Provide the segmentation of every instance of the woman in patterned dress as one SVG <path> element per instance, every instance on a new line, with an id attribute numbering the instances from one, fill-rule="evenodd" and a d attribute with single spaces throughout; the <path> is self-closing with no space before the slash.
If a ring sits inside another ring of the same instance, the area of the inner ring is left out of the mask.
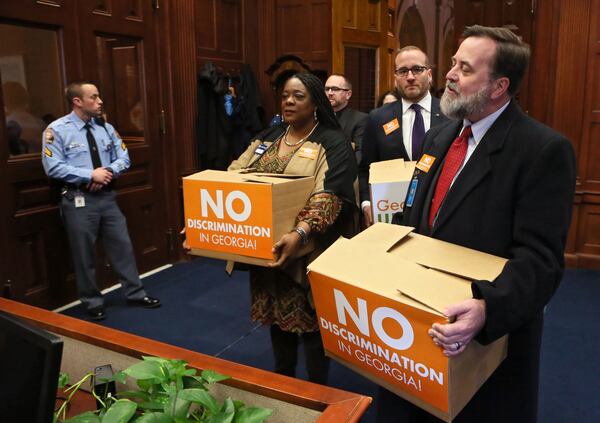
<path id="1" fill-rule="evenodd" d="M 357 164 L 350 144 L 341 130 L 324 90 L 322 82 L 312 74 L 300 73 L 291 77 L 285 82 L 281 96 L 281 109 L 284 122 L 259 134 L 246 151 L 230 165 L 229 170 L 248 169 L 259 172 L 305 175 L 314 175 L 315 185 L 305 206 L 296 219 L 296 228 L 282 237 L 273 247 L 275 260 L 270 267 L 252 267 L 250 271 L 251 297 L 251 318 L 269 326 L 275 361 L 275 372 L 295 377 L 299 339 L 303 341 L 309 381 L 326 384 L 329 362 L 324 353 L 319 331 L 319 327 L 306 276 L 306 265 L 341 235 L 349 237 L 356 233 L 358 210 L 356 203 L 356 192 Z M 309 239 L 314 239 L 316 250 L 306 256 L 295 258 L 296 254 Z"/>

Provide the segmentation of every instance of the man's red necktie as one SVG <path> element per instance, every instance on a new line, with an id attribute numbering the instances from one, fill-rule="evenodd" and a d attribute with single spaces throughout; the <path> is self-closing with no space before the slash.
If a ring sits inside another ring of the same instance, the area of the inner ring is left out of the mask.
<path id="1" fill-rule="evenodd" d="M 446 156 L 441 173 L 436 186 L 430 210 L 429 219 L 429 227 L 431 228 L 442 203 L 451 185 L 453 180 L 461 166 L 465 158 L 468 145 L 468 140 L 472 133 L 471 126 L 466 126 L 461 133 L 453 142 Z"/>

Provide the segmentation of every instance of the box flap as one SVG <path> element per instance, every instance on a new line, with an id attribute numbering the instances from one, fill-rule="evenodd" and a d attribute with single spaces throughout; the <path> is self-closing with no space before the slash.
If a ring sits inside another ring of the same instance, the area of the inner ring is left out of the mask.
<path id="1" fill-rule="evenodd" d="M 390 249 L 390 253 L 394 255 L 430 268 L 440 270 L 450 274 L 457 275 L 472 280 L 482 280 L 493 281 L 502 271 L 508 259 L 499 257 L 418 234 L 409 232 L 402 240 Z M 381 223 L 384 228 L 378 231 L 393 230 L 386 228 L 396 225 L 388 225 Z"/>
<path id="2" fill-rule="evenodd" d="M 183 180 L 201 180 L 216 181 L 223 180 L 225 177 L 227 180 L 238 181 L 241 179 L 236 172 L 230 172 L 215 170 L 206 170 L 199 172 L 183 177 Z"/>
<path id="3" fill-rule="evenodd" d="M 264 173 L 258 173 L 248 172 L 244 169 L 242 170 L 229 171 L 211 170 L 206 170 L 189 175 L 182 179 L 187 180 L 212 181 L 231 182 L 248 182 L 274 184 L 280 184 L 296 180 L 307 178 L 314 178 L 310 175 L 291 175 Z"/>
<path id="4" fill-rule="evenodd" d="M 268 183 L 273 184 L 280 184 L 305 178 L 312 178 L 312 176 L 304 176 L 292 175 L 292 177 L 288 177 L 288 175 L 268 174 L 262 174 L 257 173 L 253 174 L 246 174 L 242 175 L 242 180 L 246 182 Z"/>
<path id="5" fill-rule="evenodd" d="M 352 238 L 353 242 L 359 242 L 362 244 L 369 245 L 369 248 L 374 248 L 380 252 L 388 252 L 392 247 L 398 243 L 414 230 L 414 228 L 405 226 L 388 224 L 377 222 L 367 229 L 361 232 Z"/>
<path id="6" fill-rule="evenodd" d="M 395 159 L 384 161 L 371 163 L 369 169 L 369 183 L 371 184 L 392 182 L 403 181 L 407 181 L 411 179 L 415 169 L 416 162 L 405 161 L 402 159 Z"/>
<path id="7" fill-rule="evenodd" d="M 411 306 L 415 301 L 421 305 L 419 308 L 429 311 L 435 310 L 437 314 L 443 314 L 442 310 L 449 305 L 472 297 L 469 283 L 460 278 L 422 267 L 391 254 L 387 254 L 380 250 L 378 251 L 357 241 L 356 237 L 351 240 L 341 238 L 337 241 L 308 266 L 309 272 L 316 272 L 362 289 L 367 289 L 380 295 L 399 301 L 406 302 L 406 298 L 398 294 L 399 291 L 411 300 Z M 427 284 L 422 282 L 428 280 Z"/>

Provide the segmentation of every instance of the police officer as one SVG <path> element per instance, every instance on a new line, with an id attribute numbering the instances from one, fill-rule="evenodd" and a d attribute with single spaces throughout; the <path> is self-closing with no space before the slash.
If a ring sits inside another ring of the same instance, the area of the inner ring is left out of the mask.
<path id="1" fill-rule="evenodd" d="M 128 302 L 150 308 L 160 307 L 160 300 L 147 296 L 139 277 L 125 219 L 116 202 L 116 193 L 112 190 L 113 180 L 130 167 L 130 161 L 126 147 L 113 126 L 103 121 L 101 117 L 103 103 L 96 86 L 89 82 L 72 82 L 65 90 L 66 99 L 73 109 L 71 113 L 51 123 L 44 132 L 43 140 L 42 163 L 46 173 L 51 178 L 59 181 L 62 185 L 60 208 L 71 247 L 79 295 L 92 320 L 101 320 L 106 317 L 102 295 L 97 287 L 95 277 L 95 241 L 101 235 L 109 259 L 122 284 Z"/>

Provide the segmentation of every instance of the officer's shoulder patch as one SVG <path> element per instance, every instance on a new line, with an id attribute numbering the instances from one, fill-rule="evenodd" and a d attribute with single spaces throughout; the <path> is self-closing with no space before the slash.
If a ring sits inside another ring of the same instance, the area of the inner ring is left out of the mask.
<path id="1" fill-rule="evenodd" d="M 51 150 L 47 147 L 45 147 L 44 152 L 44 154 L 48 157 L 52 157 L 53 155 Z"/>
<path id="2" fill-rule="evenodd" d="M 48 144 L 52 144 L 54 140 L 54 134 L 51 128 L 47 128 L 44 133 L 44 138 L 46 143 Z"/>

